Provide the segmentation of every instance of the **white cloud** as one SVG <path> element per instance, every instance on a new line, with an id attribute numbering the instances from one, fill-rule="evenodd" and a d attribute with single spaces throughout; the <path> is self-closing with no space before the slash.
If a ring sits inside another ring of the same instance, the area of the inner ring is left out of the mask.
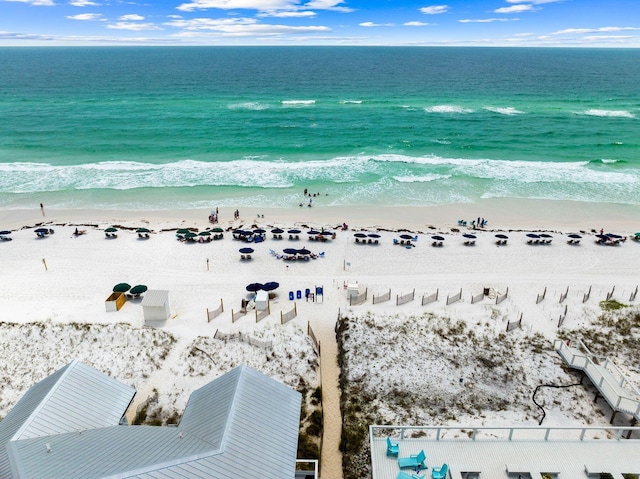
<path id="1" fill-rule="evenodd" d="M 558 31 L 552 33 L 552 35 L 580 34 L 606 32 L 635 31 L 640 30 L 640 27 L 602 27 L 600 28 L 591 29 L 585 28 L 571 28 Z"/>
<path id="2" fill-rule="evenodd" d="M 167 26 L 184 29 L 178 36 L 191 37 L 200 36 L 197 34 L 216 34 L 226 36 L 262 36 L 279 35 L 291 33 L 310 32 L 320 32 L 331 31 L 330 27 L 322 26 L 295 26 L 266 24 L 258 22 L 255 18 L 222 18 L 218 19 L 206 18 L 198 18 L 194 19 L 179 19 L 164 23 Z"/>
<path id="3" fill-rule="evenodd" d="M 189 3 L 185 3 L 178 6 L 177 9 L 183 11 L 189 11 L 211 9 L 246 9 L 264 11 L 295 10 L 298 6 L 297 1 L 293 0 L 193 0 Z"/>
<path id="4" fill-rule="evenodd" d="M 313 17 L 317 15 L 316 12 L 310 11 L 280 11 L 278 12 L 263 12 L 256 15 L 259 17 L 268 17 L 289 18 L 300 18 Z"/>
<path id="5" fill-rule="evenodd" d="M 446 13 L 448 11 L 449 7 L 448 5 L 435 5 L 433 6 L 423 7 L 419 9 L 423 14 L 427 14 L 431 15 L 440 14 Z"/>
<path id="6" fill-rule="evenodd" d="M 359 24 L 359 26 L 364 27 L 386 27 L 393 26 L 395 25 L 391 23 L 385 24 L 380 24 L 372 22 L 363 22 Z"/>
<path id="7" fill-rule="evenodd" d="M 502 22 L 519 21 L 519 18 L 487 18 L 485 19 L 464 19 L 458 20 L 458 22 L 463 23 L 483 23 Z"/>
<path id="8" fill-rule="evenodd" d="M 342 4 L 345 2 L 342 0 L 311 0 L 302 7 L 306 9 L 327 10 L 338 11 L 346 13 L 354 11 L 354 9 L 347 7 L 341 6 L 338 4 Z"/>
<path id="9" fill-rule="evenodd" d="M 106 26 L 110 29 L 123 30 L 137 31 L 154 30 L 162 30 L 162 28 L 156 25 L 149 23 L 141 23 L 121 22 L 117 22 Z"/>
<path id="10" fill-rule="evenodd" d="M 275 12 L 294 12 L 316 10 L 328 10 L 342 12 L 346 13 L 354 11 L 354 9 L 343 6 L 344 0 L 311 0 L 301 5 L 300 0 L 192 0 L 188 3 L 184 3 L 175 8 L 182 11 L 190 11 L 212 9 L 221 9 L 225 10 L 238 9 L 243 9 L 254 10 L 271 14 Z M 269 16 L 285 16 L 281 13 Z M 300 16 L 310 16 L 307 14 Z"/>
<path id="11" fill-rule="evenodd" d="M 97 6 L 101 5 L 100 4 L 89 0 L 74 0 L 69 2 L 70 5 L 78 7 Z"/>
<path id="12" fill-rule="evenodd" d="M 427 26 L 431 25 L 430 23 L 415 21 L 409 21 L 411 22 L 406 22 L 402 25 L 407 26 L 416 27 Z"/>
<path id="13" fill-rule="evenodd" d="M 71 20 L 88 21 L 93 21 L 100 20 L 102 16 L 102 14 L 96 13 L 87 13 L 83 14 L 79 14 L 70 16 L 66 16 L 66 18 Z"/>
<path id="14" fill-rule="evenodd" d="M 524 3 L 537 5 L 542 4 L 557 3 L 562 1 L 564 0 L 506 0 L 507 3 L 515 4 L 519 4 Z"/>
<path id="15" fill-rule="evenodd" d="M 524 12 L 533 11 L 534 9 L 533 5 L 529 4 L 521 4 L 519 5 L 514 5 L 509 7 L 505 7 L 499 8 L 494 10 L 494 13 L 517 13 Z"/>
<path id="16" fill-rule="evenodd" d="M 52 0 L 6 0 L 4 1 L 15 2 L 26 3 L 35 6 L 54 6 L 56 5 L 54 1 Z"/>
<path id="17" fill-rule="evenodd" d="M 126 15 L 119 16 L 119 20 L 124 21 L 139 21 L 144 20 L 145 17 L 142 16 L 137 14 L 130 14 Z"/>

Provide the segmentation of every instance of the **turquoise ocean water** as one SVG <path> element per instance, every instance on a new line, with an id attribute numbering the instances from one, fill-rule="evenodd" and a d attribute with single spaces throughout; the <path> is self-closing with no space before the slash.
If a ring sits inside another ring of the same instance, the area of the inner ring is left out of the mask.
<path id="1" fill-rule="evenodd" d="M 640 204 L 640 50 L 464 48 L 309 47 L 177 47 L 103 48 L 3 48 L 0 56 L 0 209 L 33 207 L 43 201 L 48 207 L 153 209 L 225 206 L 297 206 L 304 188 L 321 193 L 315 205 L 422 205 L 478 201 L 482 198 L 536 198 Z"/>

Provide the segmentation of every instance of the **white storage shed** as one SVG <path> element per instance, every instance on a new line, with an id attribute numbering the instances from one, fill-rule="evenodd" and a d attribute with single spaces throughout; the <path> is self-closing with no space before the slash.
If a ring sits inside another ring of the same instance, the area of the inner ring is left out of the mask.
<path id="1" fill-rule="evenodd" d="M 165 290 L 147 290 L 141 303 L 143 309 L 143 313 L 145 321 L 163 321 L 168 319 L 170 315 L 169 301 L 168 300 L 169 291 Z"/>

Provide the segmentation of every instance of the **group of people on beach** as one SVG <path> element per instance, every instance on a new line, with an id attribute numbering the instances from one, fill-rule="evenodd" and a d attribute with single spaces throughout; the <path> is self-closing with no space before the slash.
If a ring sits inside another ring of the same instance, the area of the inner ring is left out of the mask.
<path id="1" fill-rule="evenodd" d="M 214 212 L 213 210 L 209 216 L 209 222 L 215 224 L 219 223 L 218 222 L 218 209 L 217 206 Z"/>
<path id="2" fill-rule="evenodd" d="M 486 219 L 479 217 L 478 216 L 477 220 L 471 220 L 470 225 L 473 229 L 482 228 L 484 228 L 488 222 Z M 462 220 L 458 220 L 458 225 L 461 226 L 467 226 L 467 222 L 468 221 L 460 219 Z"/>

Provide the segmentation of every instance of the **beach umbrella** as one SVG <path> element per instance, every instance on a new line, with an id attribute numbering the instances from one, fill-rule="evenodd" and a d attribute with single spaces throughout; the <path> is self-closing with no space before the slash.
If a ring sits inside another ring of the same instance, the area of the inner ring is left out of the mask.
<path id="1" fill-rule="evenodd" d="M 275 228 L 271 230 L 271 233 L 277 234 L 281 234 L 285 231 L 279 228 Z"/>
<path id="2" fill-rule="evenodd" d="M 11 231 L 7 230 L 2 230 L 4 231 L 0 231 L 0 235 L 7 235 L 12 233 Z"/>
<path id="3" fill-rule="evenodd" d="M 256 292 L 259 290 L 263 289 L 263 284 L 261 283 L 252 283 L 246 286 L 246 290 L 252 292 Z"/>
<path id="4" fill-rule="evenodd" d="M 552 238 L 553 236 L 549 234 L 545 233 L 543 233 L 539 235 L 539 237 L 544 238 Z"/>
<path id="5" fill-rule="evenodd" d="M 408 234 L 402 234 L 398 236 L 402 239 L 406 239 L 404 240 L 409 239 L 413 239 L 413 236 L 412 236 Z"/>
<path id="6" fill-rule="evenodd" d="M 150 233 L 150 230 L 148 228 L 142 227 L 137 229 L 136 228 L 136 233 Z"/>
<path id="7" fill-rule="evenodd" d="M 288 230 L 288 233 L 291 234 L 300 234 L 301 232 L 301 230 L 297 229 L 292 229 Z"/>
<path id="8" fill-rule="evenodd" d="M 49 233 L 49 229 L 47 228 L 39 228 L 34 230 L 35 233 L 47 234 Z"/>
<path id="9" fill-rule="evenodd" d="M 622 237 L 622 236 L 617 234 L 613 234 L 609 233 L 609 234 L 604 235 L 610 237 L 608 238 L 617 239 L 621 239 Z"/>
<path id="10" fill-rule="evenodd" d="M 220 233 L 224 232 L 223 228 L 219 227 L 215 227 L 215 228 L 210 229 L 210 231 L 216 233 Z"/>
<path id="11" fill-rule="evenodd" d="M 266 230 L 261 228 L 258 228 L 253 230 L 253 233 L 262 234 L 266 233 Z"/>
<path id="12" fill-rule="evenodd" d="M 131 286 L 127 283 L 119 283 L 114 286 L 112 291 L 115 292 L 119 292 L 124 293 L 130 290 L 131 288 Z"/>
<path id="13" fill-rule="evenodd" d="M 610 239 L 608 235 L 602 234 L 595 235 L 598 239 L 606 241 Z"/>
<path id="14" fill-rule="evenodd" d="M 537 234 L 533 233 L 527 233 L 526 235 L 527 237 L 535 239 L 541 237 Z"/>
<path id="15" fill-rule="evenodd" d="M 321 231 L 320 234 L 324 236 L 333 236 L 334 233 L 330 231 Z"/>
<path id="16" fill-rule="evenodd" d="M 361 238 L 365 238 L 367 235 L 364 233 L 354 233 L 354 237 Z"/>
<path id="17" fill-rule="evenodd" d="M 307 231 L 307 234 L 310 235 L 319 235 L 320 233 L 320 231 L 314 230 L 311 230 Z"/>
<path id="18" fill-rule="evenodd" d="M 191 232 L 190 230 L 185 228 L 181 228 L 176 231 L 176 234 L 182 234 L 180 235 L 186 234 Z"/>
<path id="19" fill-rule="evenodd" d="M 640 232 L 635 232 L 634 235 L 636 237 L 640 237 Z"/>
<path id="20" fill-rule="evenodd" d="M 246 247 L 247 248 L 240 248 L 239 251 L 242 254 L 250 254 L 254 252 L 254 249 Z"/>
<path id="21" fill-rule="evenodd" d="M 112 227 L 109 227 L 104 230 L 107 233 L 114 233 L 118 231 L 116 228 Z"/>
<path id="22" fill-rule="evenodd" d="M 380 238 L 380 235 L 376 233 L 370 233 L 372 234 L 368 234 L 367 236 L 373 238 Z"/>
<path id="23" fill-rule="evenodd" d="M 470 239 L 476 239 L 476 235 L 468 233 L 466 233 L 462 235 L 464 237 Z"/>
<path id="24" fill-rule="evenodd" d="M 582 237 L 582 236 L 578 234 L 572 233 L 573 234 L 569 234 L 568 237 L 574 239 L 581 239 Z"/>
<path id="25" fill-rule="evenodd" d="M 285 248 L 287 249 L 283 249 L 283 253 L 290 255 L 295 254 L 297 254 L 298 250 L 294 248 Z"/>
<path id="26" fill-rule="evenodd" d="M 267 291 L 271 291 L 276 289 L 279 287 L 279 283 L 275 282 L 267 282 L 269 283 L 265 283 L 262 287 L 262 290 Z"/>
<path id="27" fill-rule="evenodd" d="M 197 233 L 194 233 L 190 231 L 184 234 L 185 239 L 186 238 L 193 238 L 198 235 L 195 234 Z"/>
<path id="28" fill-rule="evenodd" d="M 198 234 L 200 236 L 210 236 L 211 234 L 211 232 L 209 231 L 203 231 Z"/>
<path id="29" fill-rule="evenodd" d="M 311 253 L 312 252 L 308 250 L 304 248 L 302 249 L 297 250 L 297 253 L 303 255 L 310 255 Z"/>
<path id="30" fill-rule="evenodd" d="M 432 236 L 431 238 L 436 241 L 444 241 L 445 239 L 444 237 L 440 236 L 435 235 L 437 236 Z"/>
<path id="31" fill-rule="evenodd" d="M 508 239 L 508 236 L 504 234 L 496 234 L 495 237 L 501 239 Z"/>
<path id="32" fill-rule="evenodd" d="M 148 289 L 146 285 L 139 284 L 134 286 L 130 289 L 130 293 L 136 295 L 138 295 L 147 291 L 147 289 Z"/>

